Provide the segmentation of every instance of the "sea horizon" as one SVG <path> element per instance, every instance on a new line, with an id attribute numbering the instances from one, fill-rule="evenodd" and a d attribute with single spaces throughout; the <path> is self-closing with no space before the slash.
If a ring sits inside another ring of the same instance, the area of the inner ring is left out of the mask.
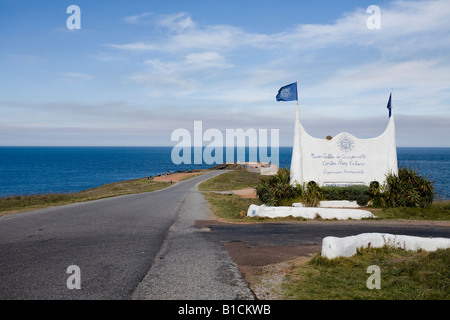
<path id="1" fill-rule="evenodd" d="M 220 163 L 185 164 L 175 165 L 170 158 L 173 146 L 0 146 L 0 197 L 40 194 L 77 192 L 96 187 L 109 183 L 159 175 L 168 172 L 173 172 L 197 169 L 209 169 Z M 410 167 L 417 170 L 424 176 L 433 181 L 436 189 L 437 199 L 450 199 L 450 188 L 446 183 L 450 177 L 450 147 L 397 147 L 398 161 L 399 167 Z M 292 146 L 279 147 L 279 168 L 290 167 L 292 152 Z M 246 147 L 246 161 L 248 161 L 248 147 Z"/>

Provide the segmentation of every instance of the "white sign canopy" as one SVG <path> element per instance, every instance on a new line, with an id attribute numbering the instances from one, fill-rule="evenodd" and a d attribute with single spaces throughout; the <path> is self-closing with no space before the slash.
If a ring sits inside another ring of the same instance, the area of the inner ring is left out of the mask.
<path id="1" fill-rule="evenodd" d="M 335 185 L 339 186 L 356 185 L 369 185 L 373 180 L 383 184 L 386 179 L 388 173 L 398 174 L 394 116 L 391 115 L 387 128 L 380 136 L 368 139 L 360 139 L 346 132 L 341 133 L 329 140 L 316 138 L 309 135 L 300 123 L 299 108 L 297 104 L 293 151 L 291 163 L 291 184 L 299 183 L 300 185 L 312 181 L 316 182 L 319 186 Z"/>

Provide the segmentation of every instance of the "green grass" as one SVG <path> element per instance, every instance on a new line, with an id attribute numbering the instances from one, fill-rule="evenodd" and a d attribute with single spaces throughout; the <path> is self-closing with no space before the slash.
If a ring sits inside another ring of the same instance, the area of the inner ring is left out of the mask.
<path id="1" fill-rule="evenodd" d="M 304 221 L 309 219 L 289 216 L 289 217 L 274 218 L 262 217 L 248 217 L 246 216 L 248 208 L 251 204 L 261 205 L 263 203 L 258 199 L 246 199 L 234 194 L 221 194 L 210 192 L 204 193 L 205 199 L 209 202 L 211 210 L 217 218 L 232 222 L 253 222 L 257 223 L 262 222 L 287 222 Z"/>
<path id="2" fill-rule="evenodd" d="M 227 220 L 227 221 L 238 222 L 249 220 L 250 218 L 246 217 L 247 212 L 248 208 L 251 204 L 256 204 L 260 205 L 262 203 L 257 199 L 245 199 L 233 194 L 204 193 L 205 198 L 210 204 L 210 206 L 216 217 Z"/>
<path id="3" fill-rule="evenodd" d="M 302 300 L 356 300 L 360 299 L 369 300 L 450 300 L 450 294 L 450 249 L 441 249 L 434 252 L 427 252 L 423 251 L 415 252 L 385 247 L 381 248 L 360 249 L 358 255 L 348 258 L 327 259 L 318 254 L 305 264 L 293 268 L 289 273 L 283 287 L 285 294 L 285 299 Z M 369 276 L 366 269 L 372 265 L 380 266 L 381 289 L 368 289 L 366 283 Z"/>
<path id="4" fill-rule="evenodd" d="M 450 300 L 450 249 L 431 252 L 420 251 L 415 252 L 385 247 L 381 248 L 359 249 L 357 255 L 347 258 L 327 259 L 318 254 L 305 264 L 293 263 L 282 286 L 283 299 L 290 300 L 390 300 Z M 260 199 L 245 199 L 233 194 L 221 194 L 208 192 L 204 195 L 216 217 L 231 222 L 268 222 L 305 220 L 291 217 L 274 219 L 258 217 L 247 217 L 246 213 L 251 204 L 261 204 Z M 449 212 L 450 202 L 437 202 L 427 208 L 390 208 L 386 209 L 370 208 L 381 219 L 416 219 L 449 220 Z M 237 181 L 243 181 L 239 177 L 244 171 L 227 172 L 212 183 L 204 183 L 203 189 L 209 188 L 219 191 L 243 188 Z M 367 280 L 371 274 L 367 274 L 367 268 L 372 265 L 380 266 L 381 273 L 381 290 L 375 289 L 371 290 L 367 288 Z"/>
<path id="5" fill-rule="evenodd" d="M 233 170 L 222 174 L 218 176 L 208 180 L 200 184 L 198 188 L 201 191 L 216 191 L 237 190 L 256 186 L 260 180 L 260 174 L 243 170 Z"/>
<path id="6" fill-rule="evenodd" d="M 367 207 L 363 208 L 370 211 L 376 216 L 378 220 L 391 219 L 424 220 L 446 221 L 450 220 L 450 201 L 438 201 L 426 208 L 416 207 L 380 208 Z M 232 170 L 202 183 L 198 186 L 200 191 L 219 191 L 236 190 L 256 186 L 262 177 L 258 173 L 254 173 L 244 170 Z M 237 221 L 237 217 L 241 214 L 241 210 L 247 212 L 249 205 L 253 203 L 261 205 L 261 200 L 250 200 L 242 199 L 237 196 L 214 194 L 205 194 L 206 199 L 211 203 L 214 213 L 224 219 L 228 219 L 231 221 Z M 258 222 L 265 221 L 296 221 L 305 219 L 291 217 L 272 219 L 268 218 L 254 217 L 245 220 Z"/>
<path id="7" fill-rule="evenodd" d="M 386 208 L 366 208 L 370 211 L 379 219 L 399 219 L 422 220 L 435 220 L 439 221 L 446 220 L 450 220 L 450 201 L 437 201 L 428 207 L 424 208 L 418 207 L 408 207 Z"/>
<path id="8" fill-rule="evenodd" d="M 150 180 L 143 178 L 108 184 L 76 193 L 50 194 L 23 196 L 17 196 L 0 198 L 0 215 L 10 214 L 12 213 L 44 208 L 52 206 L 55 206 L 98 199 L 122 195 L 149 192 L 165 188 L 171 185 L 169 182 L 161 182 Z"/>

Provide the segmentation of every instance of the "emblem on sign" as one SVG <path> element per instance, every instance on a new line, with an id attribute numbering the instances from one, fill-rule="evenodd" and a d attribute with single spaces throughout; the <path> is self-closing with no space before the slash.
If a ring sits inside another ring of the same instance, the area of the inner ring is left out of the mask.
<path id="1" fill-rule="evenodd" d="M 353 150 L 355 146 L 355 144 L 354 140 L 350 137 L 346 135 L 342 135 L 344 136 L 340 137 L 337 144 L 340 150 L 347 153 Z"/>

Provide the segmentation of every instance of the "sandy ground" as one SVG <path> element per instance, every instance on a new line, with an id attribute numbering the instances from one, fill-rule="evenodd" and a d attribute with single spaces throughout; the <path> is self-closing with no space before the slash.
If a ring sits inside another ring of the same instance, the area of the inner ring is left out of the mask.
<path id="1" fill-rule="evenodd" d="M 173 182 L 177 182 L 182 180 L 186 178 L 193 177 L 203 174 L 205 172 L 192 172 L 188 173 L 173 173 L 171 174 L 158 176 L 153 179 L 155 181 L 159 181 L 168 182 L 172 181 Z"/>
<path id="2" fill-rule="evenodd" d="M 285 279 L 287 273 L 296 265 L 300 263 L 305 263 L 321 250 L 321 246 L 257 246 L 250 243 L 240 242 L 236 243 L 232 242 L 228 242 L 223 244 L 237 265 L 244 278 L 248 283 L 255 296 L 260 300 L 276 300 L 283 299 L 283 295 L 282 284 Z"/>
<path id="3" fill-rule="evenodd" d="M 257 193 L 256 195 L 256 190 L 253 188 L 246 188 L 238 190 L 233 190 L 232 192 L 237 195 L 241 196 L 241 197 L 250 199 L 254 199 L 258 198 Z"/>

